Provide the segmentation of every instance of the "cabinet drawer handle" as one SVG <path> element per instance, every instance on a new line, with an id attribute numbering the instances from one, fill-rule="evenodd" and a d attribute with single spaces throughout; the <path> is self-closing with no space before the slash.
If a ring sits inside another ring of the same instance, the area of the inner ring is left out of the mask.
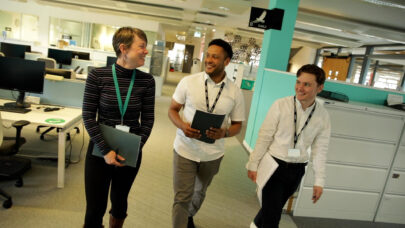
<path id="1" fill-rule="evenodd" d="M 396 173 L 393 173 L 392 176 L 392 178 L 396 179 L 400 177 L 400 174 Z"/>

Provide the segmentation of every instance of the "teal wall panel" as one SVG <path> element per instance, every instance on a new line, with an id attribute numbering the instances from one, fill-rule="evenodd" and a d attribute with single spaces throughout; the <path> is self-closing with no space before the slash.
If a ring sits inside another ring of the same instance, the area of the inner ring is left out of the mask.
<path id="1" fill-rule="evenodd" d="M 289 56 L 294 30 L 297 13 L 299 4 L 299 0 L 272 0 L 269 4 L 269 9 L 278 8 L 284 10 L 284 16 L 281 30 L 269 30 L 265 31 L 262 45 L 262 49 L 258 71 L 256 78 L 254 94 L 253 94 L 247 128 L 245 136 L 245 141 L 251 141 L 253 135 L 247 133 L 254 133 L 254 126 L 257 126 L 256 120 L 260 119 L 256 114 L 260 114 L 258 108 L 262 106 L 261 102 L 267 98 L 262 98 L 262 95 L 266 93 L 267 87 L 262 87 L 265 79 L 264 68 L 274 69 L 282 71 L 285 71 L 287 67 Z M 266 91 L 262 91 L 264 88 Z"/>
<path id="2" fill-rule="evenodd" d="M 325 90 L 342 93 L 348 95 L 350 101 L 356 101 L 360 102 L 376 104 L 383 105 L 387 98 L 387 94 L 395 94 L 402 95 L 405 101 L 405 94 L 401 94 L 397 92 L 382 90 L 359 85 L 355 85 L 336 82 L 327 81 L 325 84 Z"/>

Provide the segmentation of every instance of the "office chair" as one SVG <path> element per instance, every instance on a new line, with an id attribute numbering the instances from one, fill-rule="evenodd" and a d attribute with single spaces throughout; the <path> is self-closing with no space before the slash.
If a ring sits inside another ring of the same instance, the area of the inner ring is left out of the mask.
<path id="1" fill-rule="evenodd" d="M 90 64 L 87 68 L 87 74 L 88 74 L 94 69 L 98 67 L 94 66 L 90 66 Z"/>
<path id="2" fill-rule="evenodd" d="M 40 61 L 45 62 L 45 67 L 48 68 L 55 69 L 57 65 L 56 61 L 54 60 L 56 59 L 51 58 L 41 57 L 36 59 L 38 60 L 36 61 Z"/>
<path id="3" fill-rule="evenodd" d="M 1 118 L 0 114 L 0 180 L 18 179 L 17 180 L 14 186 L 18 187 L 22 187 L 23 183 L 22 174 L 31 168 L 31 162 L 29 159 L 16 157 L 14 155 L 19 152 L 19 148 L 27 141 L 21 137 L 21 132 L 22 128 L 30 123 L 29 121 L 21 120 L 13 123 L 12 126 L 16 128 L 16 137 L 3 137 L 3 127 Z M 0 188 L 0 195 L 6 198 L 6 201 L 3 202 L 3 207 L 7 209 L 12 206 L 12 197 Z"/>
<path id="4" fill-rule="evenodd" d="M 46 67 L 45 69 L 45 73 L 48 74 L 60 76 L 62 76 L 67 79 L 69 79 L 73 78 L 73 70 L 69 69 L 60 69 L 50 68 Z"/>

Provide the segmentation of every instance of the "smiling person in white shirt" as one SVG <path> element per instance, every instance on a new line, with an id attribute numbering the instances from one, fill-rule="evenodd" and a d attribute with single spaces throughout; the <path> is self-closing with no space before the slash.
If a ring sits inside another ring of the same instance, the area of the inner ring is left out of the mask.
<path id="1" fill-rule="evenodd" d="M 197 213 L 203 202 L 206 194 L 207 189 L 213 178 L 218 172 L 225 151 L 224 144 L 224 137 L 230 137 L 239 133 L 243 122 L 245 120 L 244 111 L 244 101 L 241 90 L 226 75 L 225 68 L 229 63 L 233 56 L 232 47 L 225 41 L 220 39 L 216 39 L 209 42 L 205 60 L 205 72 L 199 73 L 185 77 L 179 83 L 173 95 L 170 107 L 168 113 L 170 119 L 178 129 L 174 143 L 173 170 L 173 175 L 174 201 L 172 211 L 172 216 L 173 228 L 194 228 L 193 216 Z M 226 116 L 220 128 L 210 128 L 206 133 L 207 137 L 216 140 L 213 144 L 206 143 L 198 140 L 201 136 L 199 130 L 191 128 L 190 124 L 193 120 L 195 114 L 197 110 Z M 178 113 L 183 109 L 183 117 Z"/>
<path id="2" fill-rule="evenodd" d="M 265 119 L 261 127 L 254 151 L 250 155 L 249 160 L 246 166 L 248 170 L 248 176 L 252 181 L 256 182 L 257 172 L 259 164 L 265 154 L 269 153 L 279 165 L 264 187 L 262 193 L 262 206 L 250 227 L 267 228 L 278 227 L 283 207 L 287 200 L 296 190 L 305 172 L 305 167 L 310 158 L 313 163 L 313 169 L 315 177 L 312 200 L 315 204 L 322 195 L 325 178 L 325 171 L 326 155 L 329 143 L 331 129 L 329 115 L 321 103 L 316 101 L 316 95 L 324 88 L 325 74 L 323 70 L 315 65 L 309 64 L 301 67 L 297 73 L 297 78 L 295 86 L 295 96 L 286 97 L 276 100 L 269 110 Z M 311 154 L 307 153 L 309 148 L 311 148 Z"/>

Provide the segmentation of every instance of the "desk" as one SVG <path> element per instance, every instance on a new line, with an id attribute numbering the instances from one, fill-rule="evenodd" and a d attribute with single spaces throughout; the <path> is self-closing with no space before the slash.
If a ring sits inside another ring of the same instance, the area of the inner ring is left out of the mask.
<path id="1" fill-rule="evenodd" d="M 2 112 L 2 117 L 3 121 L 8 122 L 6 121 L 12 122 L 20 120 L 26 120 L 31 122 L 31 124 L 59 128 L 60 130 L 58 134 L 58 155 L 57 188 L 64 188 L 65 164 L 65 155 L 66 137 L 66 133 L 75 127 L 79 125 L 82 121 L 82 110 L 78 108 L 61 107 L 61 109 L 57 111 L 48 112 L 44 112 L 43 108 L 37 109 L 37 107 L 41 107 L 44 105 L 31 105 L 31 111 L 25 114 L 19 113 L 6 112 Z M 56 118 L 66 120 L 62 123 L 49 123 L 45 121 L 52 118 Z M 3 104 L 11 101 L 9 100 L 0 99 L 0 105 L 4 105 Z"/>

